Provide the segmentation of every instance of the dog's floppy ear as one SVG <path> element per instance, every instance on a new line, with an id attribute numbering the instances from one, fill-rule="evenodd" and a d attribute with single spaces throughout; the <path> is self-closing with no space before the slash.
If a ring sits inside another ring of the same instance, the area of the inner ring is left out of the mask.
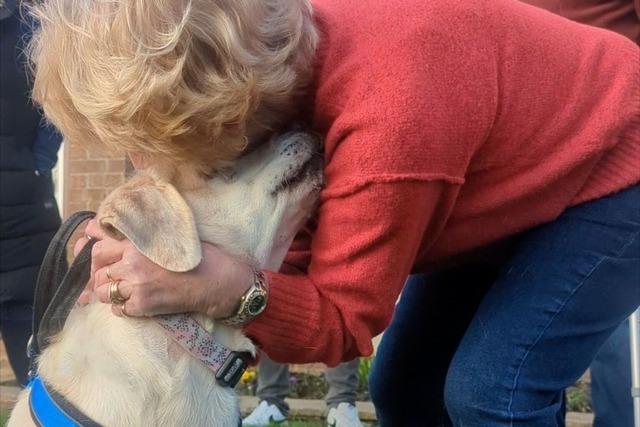
<path id="1" fill-rule="evenodd" d="M 101 205 L 97 215 L 100 226 L 111 236 L 117 239 L 128 238 L 139 251 L 155 263 L 168 270 L 182 272 L 195 268 L 201 260 L 201 246 L 192 212 L 184 199 L 172 185 L 146 176 L 136 176 L 112 192 Z"/>

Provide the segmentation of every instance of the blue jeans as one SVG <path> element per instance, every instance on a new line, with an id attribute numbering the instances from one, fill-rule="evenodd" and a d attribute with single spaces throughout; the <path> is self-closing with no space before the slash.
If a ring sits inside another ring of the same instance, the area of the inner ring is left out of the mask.
<path id="1" fill-rule="evenodd" d="M 595 417 L 594 422 L 594 427 L 633 427 L 633 403 L 631 393 L 631 362 L 630 351 L 629 322 L 625 321 L 610 337 L 598 353 L 591 366 L 592 402 Z"/>
<path id="2" fill-rule="evenodd" d="M 607 338 L 640 304 L 640 185 L 616 194 L 571 208 L 554 221 L 521 234 L 511 241 L 508 256 L 480 258 L 427 274 L 411 276 L 407 282 L 392 321 L 379 347 L 370 381 L 370 391 L 382 427 L 417 426 L 563 426 L 563 390 L 574 383 L 586 369 Z"/>

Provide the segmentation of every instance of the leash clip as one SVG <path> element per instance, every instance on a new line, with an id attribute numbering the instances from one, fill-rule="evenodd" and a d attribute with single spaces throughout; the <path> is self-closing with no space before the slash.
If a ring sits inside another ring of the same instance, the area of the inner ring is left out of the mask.
<path id="1" fill-rule="evenodd" d="M 247 368 L 248 364 L 246 353 L 232 351 L 215 374 L 216 379 L 219 384 L 225 387 L 235 387 L 238 382 Z"/>

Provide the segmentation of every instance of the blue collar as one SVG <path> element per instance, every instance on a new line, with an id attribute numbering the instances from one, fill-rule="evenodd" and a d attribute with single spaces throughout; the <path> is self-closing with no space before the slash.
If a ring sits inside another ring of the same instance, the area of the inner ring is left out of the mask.
<path id="1" fill-rule="evenodd" d="M 60 427 L 99 427 L 101 426 L 85 415 L 63 397 L 54 390 L 49 387 L 39 376 L 35 376 L 27 386 L 30 391 L 29 405 L 32 418 L 35 424 L 39 427 L 47 427 L 51 426 Z"/>
<path id="2" fill-rule="evenodd" d="M 39 376 L 34 376 L 26 387 L 30 390 L 29 406 L 32 418 L 37 427 L 103 427 L 91 419 L 90 419 L 63 397 L 54 390 L 49 387 Z M 239 413 L 238 427 L 242 427 L 242 418 Z"/>

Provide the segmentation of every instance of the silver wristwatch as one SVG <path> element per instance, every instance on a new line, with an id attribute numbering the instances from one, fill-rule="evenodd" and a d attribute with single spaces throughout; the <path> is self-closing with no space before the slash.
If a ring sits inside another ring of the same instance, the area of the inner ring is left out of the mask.
<path id="1" fill-rule="evenodd" d="M 241 298 L 237 312 L 232 316 L 218 320 L 228 326 L 241 326 L 251 321 L 264 311 L 267 305 L 268 299 L 268 289 L 265 275 L 259 271 L 254 271 L 254 283 Z"/>

